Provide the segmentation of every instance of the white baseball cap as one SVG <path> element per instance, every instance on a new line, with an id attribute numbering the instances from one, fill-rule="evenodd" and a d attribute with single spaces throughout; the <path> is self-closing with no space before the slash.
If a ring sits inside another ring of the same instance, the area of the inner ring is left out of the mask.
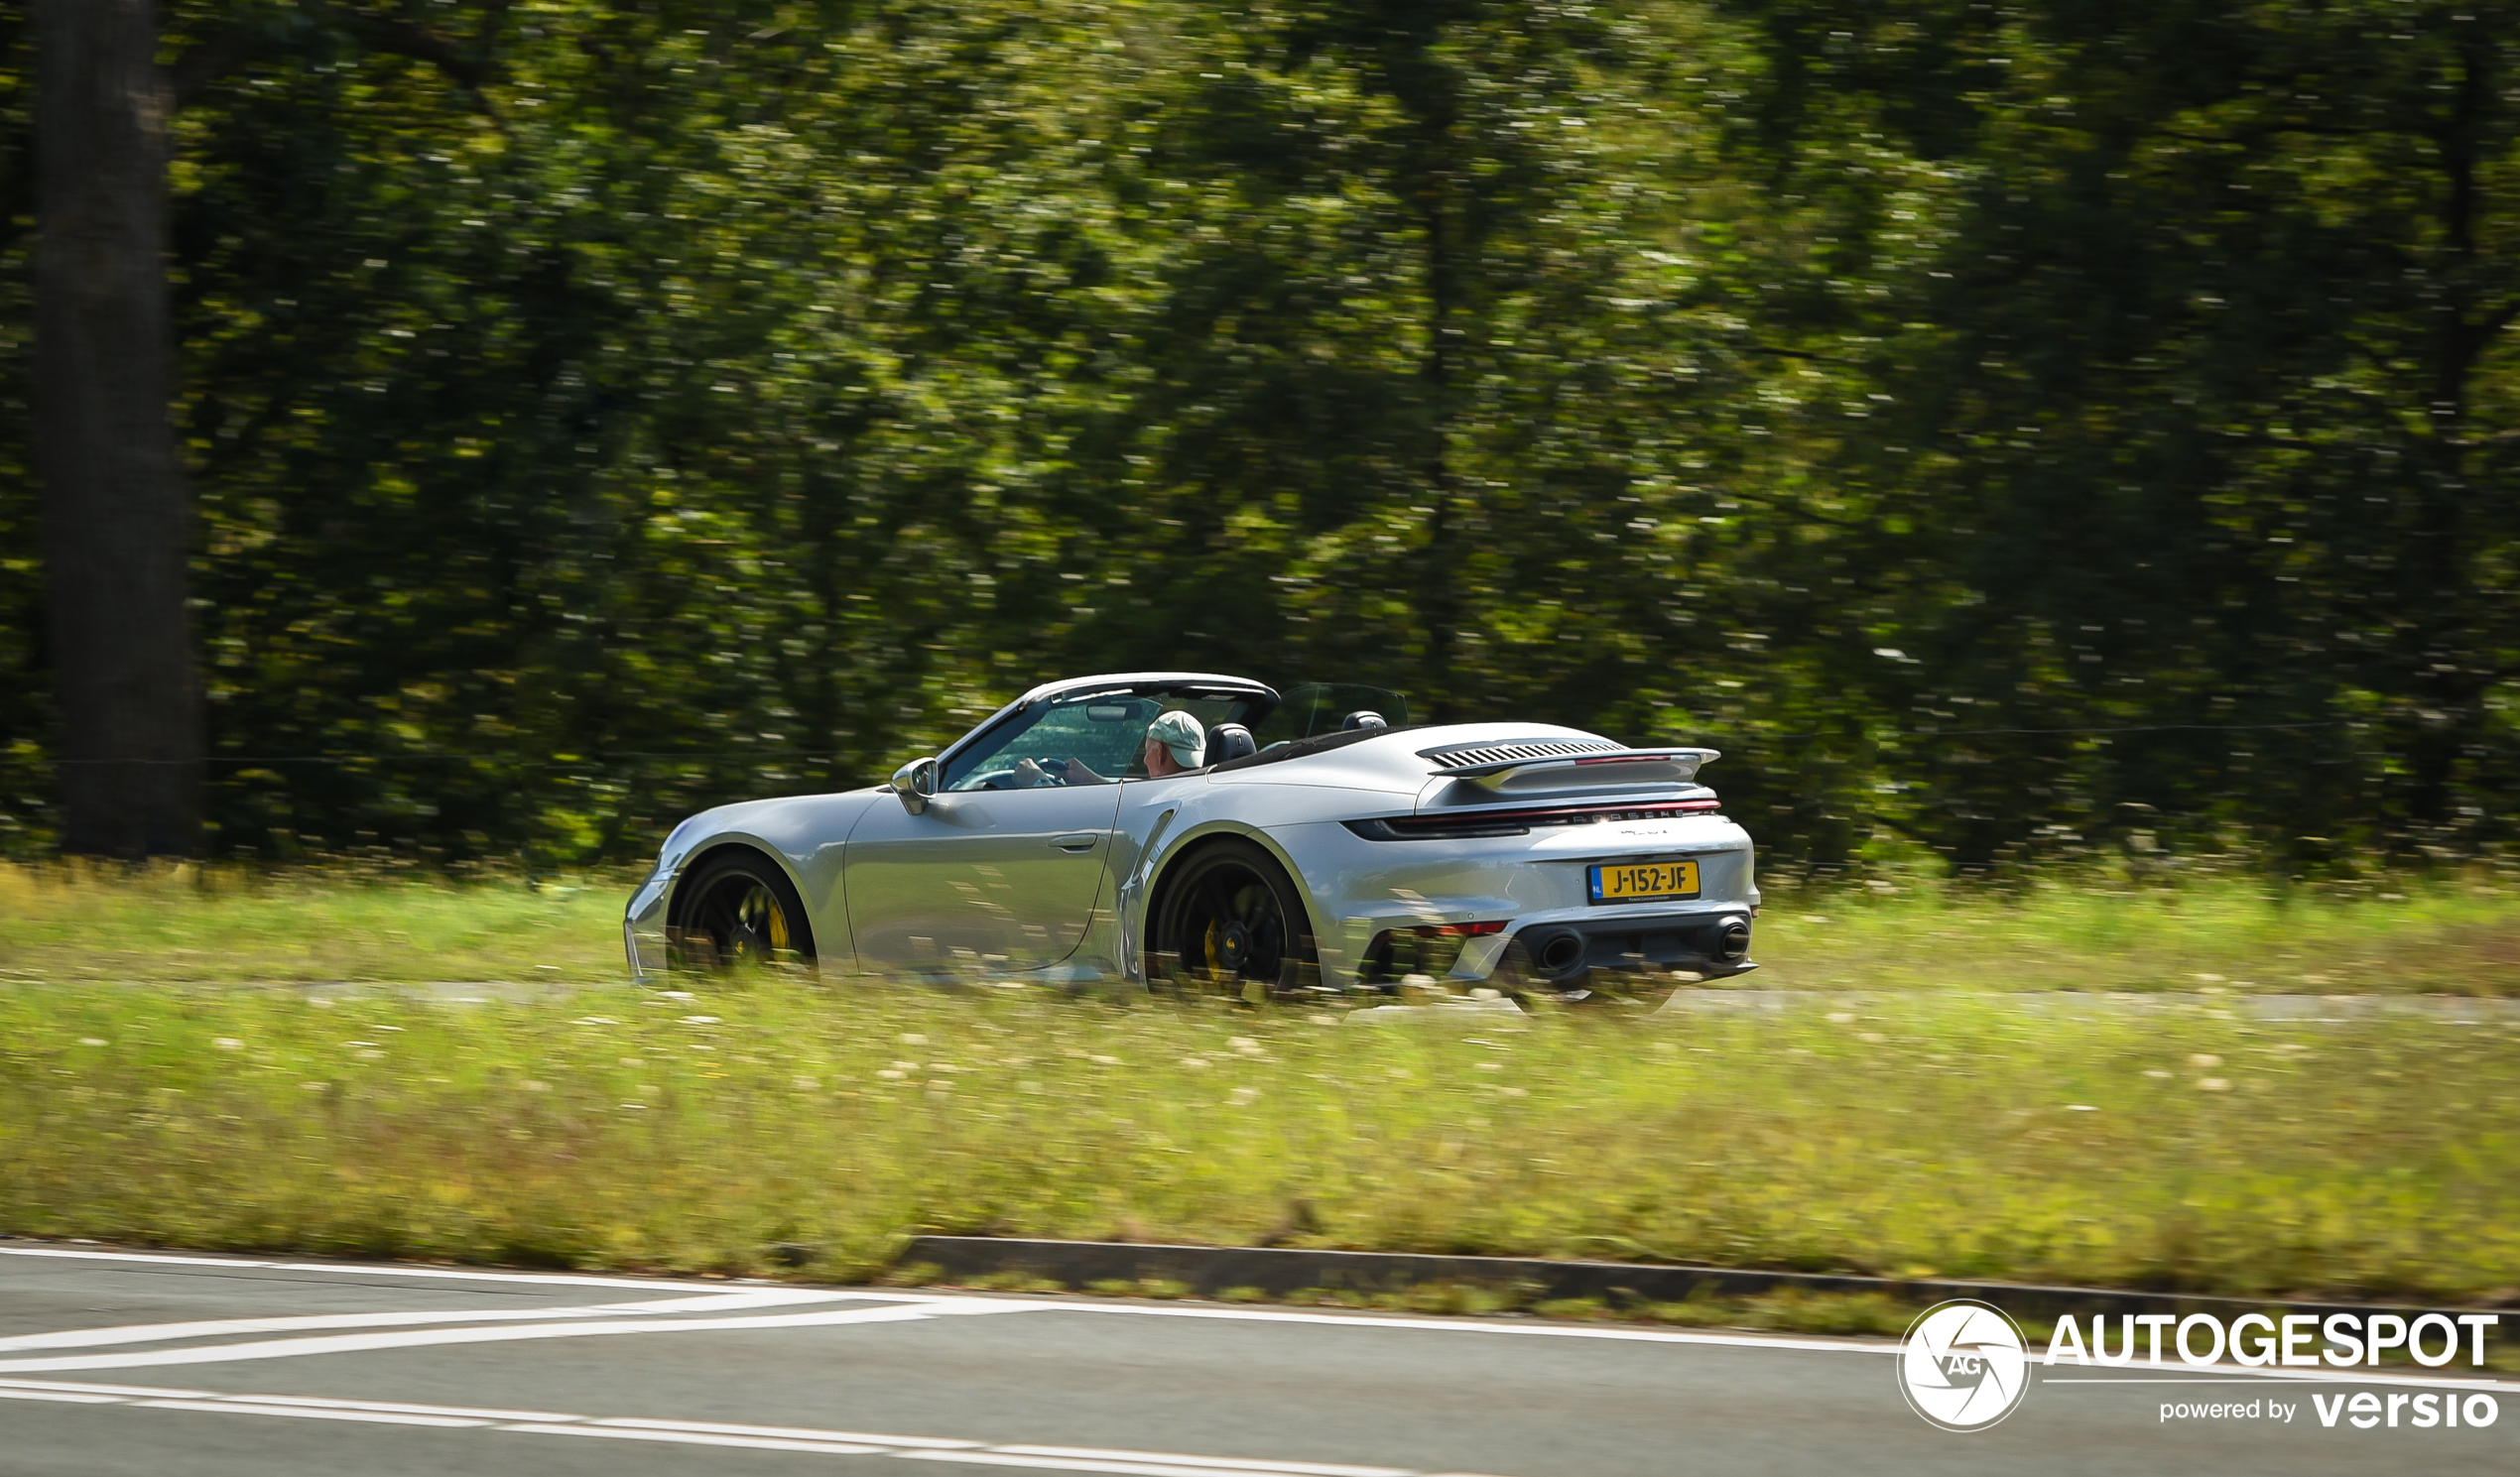
<path id="1" fill-rule="evenodd" d="M 1184 710 L 1169 710 L 1157 717 L 1149 727 L 1148 737 L 1163 744 L 1177 763 L 1188 769 L 1197 769 L 1203 763 L 1205 736 L 1203 728 L 1194 716 Z"/>

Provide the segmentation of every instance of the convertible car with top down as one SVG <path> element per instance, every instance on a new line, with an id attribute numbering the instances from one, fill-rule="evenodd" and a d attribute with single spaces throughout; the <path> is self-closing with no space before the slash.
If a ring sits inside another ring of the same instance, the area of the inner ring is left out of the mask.
<path id="1" fill-rule="evenodd" d="M 1707 979 L 1746 972 L 1756 907 L 1752 842 L 1696 777 L 1713 750 L 1627 744 L 1570 727 L 1509 721 L 1412 725 L 1403 695 L 1372 688 L 1310 685 L 1282 695 L 1258 681 L 1216 675 L 1163 673 L 1089 677 L 1042 685 L 1008 704 L 939 755 L 906 763 L 886 786 L 725 804 L 683 821 L 628 906 L 624 936 L 634 976 L 784 960 L 831 976 L 963 978 L 1219 991 L 1251 1000 L 1386 991 L 1419 974 L 1460 991 L 1485 983 L 1525 1001 L 1639 1000 L 1691 974 Z"/>

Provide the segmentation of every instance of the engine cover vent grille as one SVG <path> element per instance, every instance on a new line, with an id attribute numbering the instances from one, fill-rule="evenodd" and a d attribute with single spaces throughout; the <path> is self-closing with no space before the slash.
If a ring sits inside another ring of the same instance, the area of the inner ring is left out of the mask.
<path id="1" fill-rule="evenodd" d="M 1616 742 L 1596 739 L 1566 739 L 1550 737 L 1444 746 L 1419 752 L 1419 757 L 1433 761 L 1442 772 L 1486 765 L 1565 757 L 1622 749 Z"/>

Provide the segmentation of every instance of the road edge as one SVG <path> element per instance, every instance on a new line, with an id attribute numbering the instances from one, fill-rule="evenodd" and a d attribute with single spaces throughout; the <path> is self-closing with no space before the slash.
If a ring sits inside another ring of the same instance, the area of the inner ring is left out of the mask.
<path id="1" fill-rule="evenodd" d="M 2208 1312 L 2229 1316 L 2254 1309 L 2313 1315 L 2469 1311 L 2502 1304 L 2433 1305 L 2284 1297 L 2244 1297 L 2164 1291 L 2099 1289 L 1946 1278 L 1896 1279 L 1854 1275 L 1668 1265 L 1299 1249 L 944 1236 L 914 1237 L 896 1262 L 897 1272 L 940 1284 L 1019 1277 L 1087 1292 L 1109 1284 L 1172 1285 L 1206 1297 L 1240 1290 L 1277 1299 L 1312 1291 L 1387 1296 L 1445 1285 L 1514 1290 L 1527 1302 L 1589 1299 L 1611 1307 L 1792 1292 L 1836 1295 L 1874 1294 L 1917 1306 L 1962 1296 L 1988 1302 L 2020 1318 Z"/>

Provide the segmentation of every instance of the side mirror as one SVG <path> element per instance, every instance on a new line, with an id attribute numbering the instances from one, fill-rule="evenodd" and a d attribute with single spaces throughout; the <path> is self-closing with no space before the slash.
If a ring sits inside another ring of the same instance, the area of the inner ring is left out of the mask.
<path id="1" fill-rule="evenodd" d="M 935 758 L 921 758 L 902 766 L 891 778 L 890 785 L 906 809 L 913 814 L 921 814 L 938 790 L 940 767 Z"/>

